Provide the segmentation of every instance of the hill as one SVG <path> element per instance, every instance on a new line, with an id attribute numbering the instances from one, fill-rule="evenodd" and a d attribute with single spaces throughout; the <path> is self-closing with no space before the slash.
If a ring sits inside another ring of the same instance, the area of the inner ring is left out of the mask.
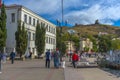
<path id="1" fill-rule="evenodd" d="M 76 33 L 80 33 L 80 35 L 84 35 L 88 34 L 93 35 L 98 35 L 100 31 L 102 33 L 110 34 L 118 36 L 120 36 L 120 27 L 113 26 L 109 25 L 97 24 L 93 24 L 89 25 L 76 25 L 73 27 L 64 27 L 66 26 L 62 27 L 62 31 L 65 33 L 69 31 L 68 30 L 72 29 L 76 31 Z"/>

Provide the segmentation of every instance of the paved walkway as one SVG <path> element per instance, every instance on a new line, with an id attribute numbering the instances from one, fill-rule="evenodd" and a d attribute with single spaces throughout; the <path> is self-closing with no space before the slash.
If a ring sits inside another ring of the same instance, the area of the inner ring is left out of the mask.
<path id="1" fill-rule="evenodd" d="M 45 68 L 44 65 L 45 65 L 43 60 L 39 60 L 41 59 L 37 60 L 33 60 L 19 61 L 15 61 L 15 64 L 10 64 L 9 60 L 5 65 L 4 63 L 3 67 L 4 67 L 2 71 L 2 74 L 0 74 L 0 80 L 64 80 L 64 73 L 63 69 L 54 69 L 53 67 L 53 63 L 52 66 L 50 69 Z"/>
<path id="2" fill-rule="evenodd" d="M 75 68 L 75 69 L 71 66 L 70 62 L 67 62 L 66 65 L 67 65 L 65 69 L 64 70 L 65 76 L 65 80 L 120 80 L 120 75 L 119 77 L 110 73 L 104 71 L 98 68 L 92 67 L 94 68 L 90 67 L 92 68 L 87 67 L 86 69 L 85 67 L 79 68 Z"/>
<path id="3" fill-rule="evenodd" d="M 70 62 L 66 62 L 66 67 L 65 69 L 59 68 L 61 69 L 57 69 L 53 68 L 53 62 L 52 62 L 50 70 L 44 67 L 45 63 L 44 65 L 44 60 L 38 59 L 40 60 L 33 60 L 19 61 L 15 61 L 15 64 L 11 64 L 9 60 L 7 63 L 3 64 L 3 68 L 2 72 L 4 73 L 0 74 L 0 80 L 120 80 L 120 77 L 118 77 L 114 75 L 99 69 L 100 68 L 79 68 L 75 69 L 71 66 L 69 66 L 70 64 Z"/>

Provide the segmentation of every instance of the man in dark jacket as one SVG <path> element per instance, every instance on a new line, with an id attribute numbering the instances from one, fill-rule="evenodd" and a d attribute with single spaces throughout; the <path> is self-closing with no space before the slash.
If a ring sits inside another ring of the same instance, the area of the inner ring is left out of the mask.
<path id="1" fill-rule="evenodd" d="M 12 51 L 10 54 L 11 64 L 14 64 L 15 54 L 16 53 Z"/>
<path id="2" fill-rule="evenodd" d="M 45 58 L 46 56 L 46 63 L 45 64 L 46 68 L 50 68 L 50 64 L 51 54 L 49 49 L 46 53 Z"/>

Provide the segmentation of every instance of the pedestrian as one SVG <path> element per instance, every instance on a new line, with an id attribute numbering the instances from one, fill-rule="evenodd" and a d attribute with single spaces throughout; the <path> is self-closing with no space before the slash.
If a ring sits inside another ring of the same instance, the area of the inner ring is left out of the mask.
<path id="1" fill-rule="evenodd" d="M 77 51 L 75 51 L 72 56 L 72 63 L 74 68 L 76 68 L 76 63 L 78 62 L 79 58 L 78 54 L 75 52 Z"/>
<path id="2" fill-rule="evenodd" d="M 59 68 L 60 62 L 60 54 L 58 49 L 57 48 L 53 55 L 54 61 L 54 66 L 55 68 Z"/>
<path id="3" fill-rule="evenodd" d="M 2 62 L 1 64 L 2 56 L 2 52 L 0 50 L 0 75 L 2 72 Z"/>
<path id="4" fill-rule="evenodd" d="M 32 52 L 30 52 L 29 57 L 31 60 L 32 58 Z"/>
<path id="5" fill-rule="evenodd" d="M 46 60 L 45 64 L 46 68 L 50 68 L 50 64 L 51 56 L 50 50 L 49 49 L 46 53 L 45 58 L 46 56 Z"/>
<path id="6" fill-rule="evenodd" d="M 62 68 L 65 68 L 65 58 L 62 58 L 61 65 Z"/>
<path id="7" fill-rule="evenodd" d="M 3 63 L 6 63 L 7 55 L 7 53 L 3 53 L 2 60 L 3 58 Z"/>
<path id="8" fill-rule="evenodd" d="M 14 64 L 15 54 L 16 53 L 12 51 L 10 54 L 11 64 Z"/>

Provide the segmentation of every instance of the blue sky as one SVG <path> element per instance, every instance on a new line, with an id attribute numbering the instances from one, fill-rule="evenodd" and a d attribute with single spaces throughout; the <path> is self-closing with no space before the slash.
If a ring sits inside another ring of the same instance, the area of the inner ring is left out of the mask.
<path id="1" fill-rule="evenodd" d="M 75 23 L 80 24 L 92 24 L 98 19 L 100 23 L 105 24 L 113 25 L 118 26 L 120 26 L 120 0 L 63 0 L 64 2 L 64 21 L 67 20 L 70 25 L 74 25 Z M 54 23 L 55 25 L 57 19 L 61 21 L 61 0 L 4 0 L 4 3 L 7 5 L 15 4 L 19 4 L 24 6 L 30 9 L 46 19 Z"/>

